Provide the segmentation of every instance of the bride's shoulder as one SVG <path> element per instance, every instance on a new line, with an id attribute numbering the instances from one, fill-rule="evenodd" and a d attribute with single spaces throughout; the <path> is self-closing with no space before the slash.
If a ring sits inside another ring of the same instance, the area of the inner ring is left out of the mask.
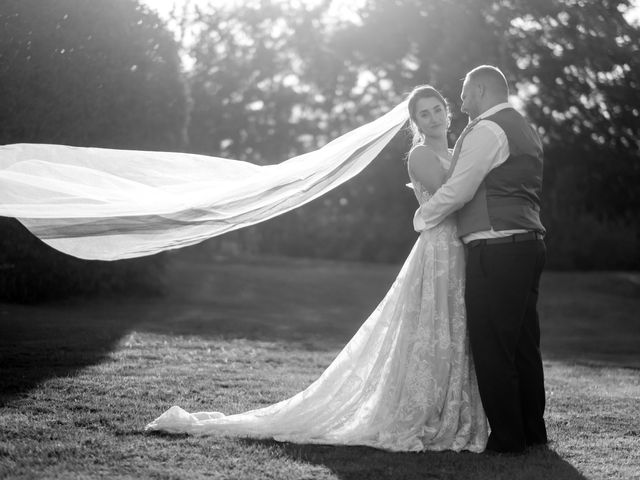
<path id="1" fill-rule="evenodd" d="M 409 167 L 412 168 L 419 167 L 423 165 L 432 163 L 437 162 L 438 157 L 435 153 L 429 146 L 423 145 L 416 145 L 411 149 L 409 153 L 408 158 Z"/>
<path id="2" fill-rule="evenodd" d="M 410 176 L 425 187 L 430 192 L 435 192 L 442 184 L 445 172 L 437 155 L 429 146 L 420 145 L 413 148 L 410 152 L 408 162 L 408 168 Z"/>
<path id="3" fill-rule="evenodd" d="M 435 156 L 435 152 L 432 149 L 432 148 L 427 145 L 421 144 L 420 144 L 413 146 L 409 153 L 409 156 L 424 156 L 431 155 Z"/>

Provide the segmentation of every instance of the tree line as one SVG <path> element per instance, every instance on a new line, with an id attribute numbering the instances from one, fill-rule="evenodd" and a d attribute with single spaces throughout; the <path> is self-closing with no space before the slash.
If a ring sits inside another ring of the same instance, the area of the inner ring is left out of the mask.
<path id="1" fill-rule="evenodd" d="M 500 66 L 510 82 L 514 102 L 537 128 L 545 144 L 545 166 L 543 220 L 548 228 L 549 269 L 638 269 L 640 265 L 640 143 L 640 45 L 639 30 L 623 18 L 629 0 L 593 2 L 501 0 L 367 1 L 352 15 L 343 15 L 330 0 L 315 3 L 275 0 L 248 0 L 240 4 L 214 3 L 172 23 L 192 32 L 180 42 L 156 14 L 134 0 L 93 1 L 89 0 L 5 0 L 0 7 L 0 66 L 3 76 L 0 140 L 4 143 L 31 142 L 193 152 L 270 164 L 318 147 L 331 139 L 386 112 L 417 84 L 429 83 L 441 90 L 450 102 L 453 116 L 450 137 L 452 144 L 467 120 L 459 111 L 461 80 L 473 66 L 488 63 Z M 322 198 L 272 221 L 215 239 L 195 248 L 215 252 L 271 253 L 369 261 L 401 261 L 417 237 L 410 224 L 416 201 L 407 187 L 405 158 L 409 134 L 402 132 L 363 174 Z M 2 219 L 0 264 L 5 290 L 34 291 L 34 277 L 50 292 L 42 272 L 51 270 L 52 261 L 60 275 L 53 283 L 60 286 L 71 278 L 83 285 L 122 284 L 122 278 L 159 278 L 164 256 L 110 264 L 73 260 L 52 252 L 27 234 L 14 220 Z M 180 55 L 192 58 L 192 68 L 181 68 Z"/>

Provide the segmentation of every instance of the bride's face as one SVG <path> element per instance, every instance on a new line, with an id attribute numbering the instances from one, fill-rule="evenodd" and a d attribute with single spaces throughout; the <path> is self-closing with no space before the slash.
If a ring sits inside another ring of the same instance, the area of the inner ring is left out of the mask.
<path id="1" fill-rule="evenodd" d="M 421 98 L 416 102 L 415 111 L 415 120 L 419 129 L 426 137 L 437 138 L 442 136 L 446 136 L 446 132 L 448 127 L 448 115 L 446 107 L 436 97 L 429 97 L 427 98 Z"/>

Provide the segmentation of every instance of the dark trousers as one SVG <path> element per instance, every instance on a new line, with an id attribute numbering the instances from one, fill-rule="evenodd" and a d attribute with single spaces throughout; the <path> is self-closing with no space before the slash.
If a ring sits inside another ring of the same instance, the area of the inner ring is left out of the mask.
<path id="1" fill-rule="evenodd" d="M 465 299 L 466 303 L 469 335 L 482 403 L 491 427 L 487 448 L 495 451 L 518 452 L 530 445 L 546 443 L 547 438 L 544 420 L 545 395 L 543 369 L 540 351 L 540 329 L 536 305 L 538 299 L 539 281 L 546 257 L 546 248 L 543 240 L 532 240 L 515 243 L 477 245 L 467 248 L 466 285 Z"/>

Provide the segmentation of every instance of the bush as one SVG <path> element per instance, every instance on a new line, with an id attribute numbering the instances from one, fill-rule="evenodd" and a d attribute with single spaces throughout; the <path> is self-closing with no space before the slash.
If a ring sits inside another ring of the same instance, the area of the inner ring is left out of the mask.
<path id="1" fill-rule="evenodd" d="M 548 252 L 547 268 L 554 270 L 640 270 L 640 222 L 618 220 L 599 219 L 595 215 L 584 212 L 565 212 L 562 216 L 548 219 L 544 222 L 548 231 L 546 240 Z"/>

